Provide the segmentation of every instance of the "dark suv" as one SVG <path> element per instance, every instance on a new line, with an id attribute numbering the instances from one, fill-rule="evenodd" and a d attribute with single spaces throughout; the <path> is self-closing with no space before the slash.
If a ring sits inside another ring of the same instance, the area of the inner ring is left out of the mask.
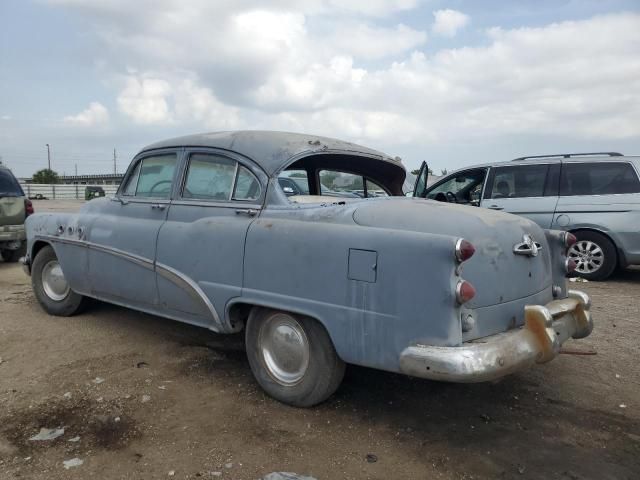
<path id="1" fill-rule="evenodd" d="M 524 216 L 536 222 L 543 228 L 571 231 L 578 239 L 571 248 L 569 254 L 577 263 L 577 274 L 587 279 L 602 280 L 610 276 L 618 266 L 640 265 L 640 157 L 623 155 L 615 152 L 603 152 L 524 157 L 508 162 L 479 165 L 455 171 L 427 188 L 425 165 L 417 180 L 414 195 L 431 199 L 499 210 Z"/>
<path id="2" fill-rule="evenodd" d="M 27 199 L 21 187 L 16 179 L 9 169 L 0 164 L 0 255 L 5 262 L 17 262 L 26 252 L 26 239 L 24 226 L 25 218 L 33 212 L 33 207 L 31 201 Z"/>

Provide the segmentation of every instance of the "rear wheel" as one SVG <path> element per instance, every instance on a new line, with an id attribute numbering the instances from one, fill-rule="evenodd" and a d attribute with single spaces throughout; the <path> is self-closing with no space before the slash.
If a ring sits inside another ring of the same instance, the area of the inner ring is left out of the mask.
<path id="1" fill-rule="evenodd" d="M 568 257 L 573 259 L 577 265 L 575 273 L 579 276 L 589 280 L 604 280 L 610 276 L 614 271 L 617 265 L 617 256 L 615 246 L 605 235 L 591 231 L 579 231 L 574 233 L 577 239 L 576 243 L 569 248 Z"/>
<path id="2" fill-rule="evenodd" d="M 18 261 L 22 257 L 26 256 L 26 242 L 23 242 L 19 248 L 15 250 L 4 249 L 0 250 L 0 254 L 5 262 L 10 263 L 14 263 Z"/>
<path id="3" fill-rule="evenodd" d="M 345 364 L 338 356 L 327 332 L 320 323 L 310 318 L 282 311 L 259 308 L 252 311 L 246 326 L 246 348 L 249 361 L 253 374 L 260 385 L 269 395 L 284 403 L 299 407 L 309 407 L 322 402 L 334 393 L 343 379 L 345 368 Z"/>
<path id="4" fill-rule="evenodd" d="M 31 273 L 32 277 L 32 285 L 35 296 L 47 313 L 58 316 L 70 316 L 79 312 L 85 303 L 85 297 L 74 292 L 70 287 L 65 277 L 54 250 L 49 245 L 39 250 L 33 261 Z"/>

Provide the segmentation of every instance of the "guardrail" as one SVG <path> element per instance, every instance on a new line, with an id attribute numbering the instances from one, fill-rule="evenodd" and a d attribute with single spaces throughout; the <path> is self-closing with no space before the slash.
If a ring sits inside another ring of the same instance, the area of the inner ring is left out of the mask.
<path id="1" fill-rule="evenodd" d="M 76 184 L 20 184 L 28 198 L 34 198 L 39 195 L 51 199 L 85 199 L 85 188 L 91 186 L 100 187 L 104 190 L 106 195 L 114 195 L 118 188 L 118 185 Z"/>

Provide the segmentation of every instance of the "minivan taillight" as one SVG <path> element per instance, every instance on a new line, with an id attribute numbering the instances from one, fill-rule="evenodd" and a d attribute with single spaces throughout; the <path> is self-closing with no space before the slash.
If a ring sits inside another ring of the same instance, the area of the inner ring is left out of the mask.
<path id="1" fill-rule="evenodd" d="M 34 213 L 34 208 L 32 203 L 31 200 L 27 199 L 25 199 L 25 209 L 26 215 L 24 216 L 28 216 Z"/>

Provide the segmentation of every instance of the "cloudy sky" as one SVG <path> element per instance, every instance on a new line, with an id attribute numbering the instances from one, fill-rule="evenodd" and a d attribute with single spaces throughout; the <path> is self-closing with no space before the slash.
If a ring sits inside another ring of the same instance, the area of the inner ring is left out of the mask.
<path id="1" fill-rule="evenodd" d="M 133 155 L 144 145 L 163 138 L 197 132 L 234 129 L 268 129 L 316 133 L 350 140 L 400 156 L 410 169 L 426 159 L 436 172 L 486 161 L 506 160 L 515 156 L 573 151 L 613 150 L 640 154 L 640 2 L 636 0 L 446 0 L 44 0 L 38 1 L 4 0 L 0 1 L 0 157 L 21 177 L 46 166 L 46 142 L 51 145 L 52 167 L 59 172 L 99 173 L 112 171 L 113 148 L 117 150 L 119 171 L 124 169 Z"/>

